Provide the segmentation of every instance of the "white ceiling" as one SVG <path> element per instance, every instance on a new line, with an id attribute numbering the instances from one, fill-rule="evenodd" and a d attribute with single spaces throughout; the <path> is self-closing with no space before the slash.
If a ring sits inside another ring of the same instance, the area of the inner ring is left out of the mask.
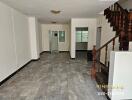
<path id="1" fill-rule="evenodd" d="M 118 4 L 119 2 L 120 4 L 123 3 L 127 2 L 129 0 L 119 0 Z"/>
<path id="2" fill-rule="evenodd" d="M 118 0 L 0 0 L 3 2 L 14 8 L 15 8 L 22 12 L 31 16 L 35 16 L 44 23 L 51 23 L 51 21 L 57 21 L 59 23 L 67 23 L 69 22 L 71 18 L 83 18 L 92 17 L 92 18 L 97 16 L 97 14 L 104 10 L 106 8 L 113 3 L 117 1 Z M 50 10 L 59 10 L 63 11 L 58 15 L 55 15 L 50 12 Z"/>

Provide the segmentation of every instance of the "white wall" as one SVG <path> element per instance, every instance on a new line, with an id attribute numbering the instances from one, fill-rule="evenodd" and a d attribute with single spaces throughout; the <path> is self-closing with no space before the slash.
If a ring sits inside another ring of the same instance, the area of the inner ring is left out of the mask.
<path id="1" fill-rule="evenodd" d="M 38 26 L 37 19 L 34 17 L 29 17 L 29 26 L 30 40 L 31 54 L 31 58 L 34 59 L 38 59 L 39 57 L 39 51 L 40 53 L 39 48 L 39 34 L 37 24 Z"/>
<path id="2" fill-rule="evenodd" d="M 15 38 L 16 51 L 17 59 L 17 66 L 21 67 L 29 61 L 30 61 L 31 58 L 30 55 L 31 57 L 30 52 L 29 34 L 28 21 L 28 17 L 17 11 L 13 9 L 12 8 L 13 19 L 13 23 Z"/>
<path id="3" fill-rule="evenodd" d="M 10 7 L 8 7 L 0 2 L 0 13 L 1 11 L 0 16 L 0 81 L 1 81 L 7 77 L 9 75 L 15 70 L 17 69 L 16 55 L 14 41 L 15 43 L 14 38 L 14 36 L 12 22 L 12 15 Z"/>
<path id="4" fill-rule="evenodd" d="M 70 29 L 68 24 L 42 24 L 41 29 L 42 27 L 42 50 L 45 51 L 50 51 L 50 47 L 49 43 L 50 45 L 49 40 L 49 30 L 54 31 L 65 31 L 65 42 L 59 42 L 58 46 L 59 44 L 59 51 L 69 51 L 69 47 L 70 43 L 69 40 L 70 42 Z"/>
<path id="5" fill-rule="evenodd" d="M 42 53 L 43 52 L 42 47 L 42 35 L 41 24 L 42 23 L 38 22 L 38 27 L 39 39 L 39 53 Z"/>
<path id="6" fill-rule="evenodd" d="M 97 22 L 97 27 L 102 27 L 101 38 L 101 46 L 108 42 L 110 40 L 114 37 L 115 37 L 116 33 L 117 32 L 113 31 L 113 27 L 110 26 L 110 22 L 109 24 L 108 21 L 104 15 L 100 15 L 99 17 L 98 15 Z M 101 54 L 100 61 L 103 63 L 105 63 L 105 48 L 101 50 Z M 108 60 L 107 58 L 108 62 L 110 58 L 110 51 L 112 51 L 112 43 L 108 45 L 108 58 L 107 56 Z M 118 50 L 119 49 L 119 45 L 118 38 L 117 38 L 115 43 L 116 45 L 115 46 L 115 50 Z"/>
<path id="7" fill-rule="evenodd" d="M 70 49 L 71 53 L 70 51 L 71 57 L 71 58 L 75 58 L 75 54 L 76 42 L 76 33 L 75 35 L 76 31 L 76 27 L 88 27 L 88 33 L 89 31 L 88 36 L 88 50 L 92 50 L 94 44 L 95 46 L 96 42 L 96 30 L 97 28 L 96 23 L 97 25 L 96 19 L 92 18 L 83 18 L 85 19 L 78 18 L 74 18 L 72 19 L 71 20 L 71 51 Z"/>
<path id="8" fill-rule="evenodd" d="M 132 9 L 132 0 L 126 0 L 125 2 L 121 3 L 119 1 L 119 4 L 125 9 L 129 9 L 127 10 Z"/>
<path id="9" fill-rule="evenodd" d="M 113 94 L 111 95 L 110 96 L 111 100 L 132 100 L 132 80 L 131 76 L 132 70 L 131 71 L 132 64 L 132 60 L 131 62 L 132 56 L 132 52 L 111 52 L 110 62 L 109 77 L 109 86 L 113 86 L 114 88 L 109 87 L 108 92 L 109 90 L 109 93 Z"/>
<path id="10" fill-rule="evenodd" d="M 97 20 L 97 25 L 98 27 L 102 27 L 102 30 L 101 35 L 102 33 L 101 38 L 101 45 L 103 45 L 107 42 L 109 42 L 107 41 L 111 39 L 117 34 L 115 33 L 117 32 L 113 31 L 113 27 L 110 26 L 110 22 L 109 24 L 108 21 L 104 15 L 100 15 Z"/>
<path id="11" fill-rule="evenodd" d="M 39 45 L 40 47 L 39 42 L 39 37 L 40 39 L 39 34 L 39 23 L 37 18 L 35 18 L 35 23 L 36 35 L 36 43 L 37 41 L 36 45 L 37 43 L 37 48 L 36 48 L 38 56 L 39 59 L 40 56 L 40 49 Z"/>
<path id="12" fill-rule="evenodd" d="M 4 4 L 0 2 L 0 36 L 0 81 L 4 80 L 7 77 L 20 68 L 24 65 L 31 60 L 30 45 L 30 39 L 29 26 L 28 17 L 25 15 Z M 34 28 L 32 28 L 34 31 L 35 26 Z"/>

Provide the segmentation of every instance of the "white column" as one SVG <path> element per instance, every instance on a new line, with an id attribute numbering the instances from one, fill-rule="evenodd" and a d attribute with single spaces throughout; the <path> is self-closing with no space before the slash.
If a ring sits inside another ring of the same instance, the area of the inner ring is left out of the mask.
<path id="1" fill-rule="evenodd" d="M 39 36 L 38 38 L 39 34 L 38 31 L 37 27 L 38 29 L 37 25 L 38 25 L 35 17 L 29 17 L 29 27 L 30 37 L 30 41 L 31 55 L 31 59 L 38 59 L 40 57 L 39 54 Z"/>
<path id="2" fill-rule="evenodd" d="M 75 53 L 76 49 L 76 38 L 75 31 L 76 31 L 73 23 L 71 19 L 71 42 L 70 40 L 71 44 L 71 48 L 70 52 L 71 58 L 75 58 L 75 57 L 76 51 Z"/>
<path id="3" fill-rule="evenodd" d="M 132 77 L 131 79 L 132 73 L 132 52 L 116 52 L 112 51 L 110 57 L 110 62 L 109 77 L 109 88 L 108 90 L 111 95 L 110 96 L 111 100 L 125 100 L 132 99 Z M 112 85 L 112 90 L 111 88 Z"/>

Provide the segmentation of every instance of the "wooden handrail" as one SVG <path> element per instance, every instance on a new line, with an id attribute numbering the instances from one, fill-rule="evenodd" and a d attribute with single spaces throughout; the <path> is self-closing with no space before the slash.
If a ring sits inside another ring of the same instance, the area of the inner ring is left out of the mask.
<path id="1" fill-rule="evenodd" d="M 115 39 L 120 36 L 118 35 L 117 35 L 111 39 L 106 43 L 98 49 L 96 51 L 96 47 L 94 44 L 92 53 L 93 57 L 93 60 L 91 72 L 91 78 L 94 79 L 95 79 L 96 75 L 96 64 L 97 60 L 96 57 L 97 53 L 101 53 L 99 52 L 105 47 L 106 47 L 105 50 L 106 50 L 105 55 L 105 66 L 107 63 L 107 54 L 108 46 L 112 41 L 113 43 L 112 50 L 114 50 L 115 43 Z"/>
<path id="2" fill-rule="evenodd" d="M 95 51 L 98 52 L 109 44 L 113 41 L 115 41 L 116 38 L 120 36 L 118 35 L 117 35 L 111 39 L 106 43 L 98 49 Z"/>

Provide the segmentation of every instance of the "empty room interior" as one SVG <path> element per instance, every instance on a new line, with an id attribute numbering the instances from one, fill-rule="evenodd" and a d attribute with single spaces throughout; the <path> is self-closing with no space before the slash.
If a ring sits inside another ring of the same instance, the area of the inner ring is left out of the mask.
<path id="1" fill-rule="evenodd" d="M 132 0 L 46 0 L 0 0 L 0 100 L 132 100 L 132 80 L 131 76 L 132 70 Z"/>

